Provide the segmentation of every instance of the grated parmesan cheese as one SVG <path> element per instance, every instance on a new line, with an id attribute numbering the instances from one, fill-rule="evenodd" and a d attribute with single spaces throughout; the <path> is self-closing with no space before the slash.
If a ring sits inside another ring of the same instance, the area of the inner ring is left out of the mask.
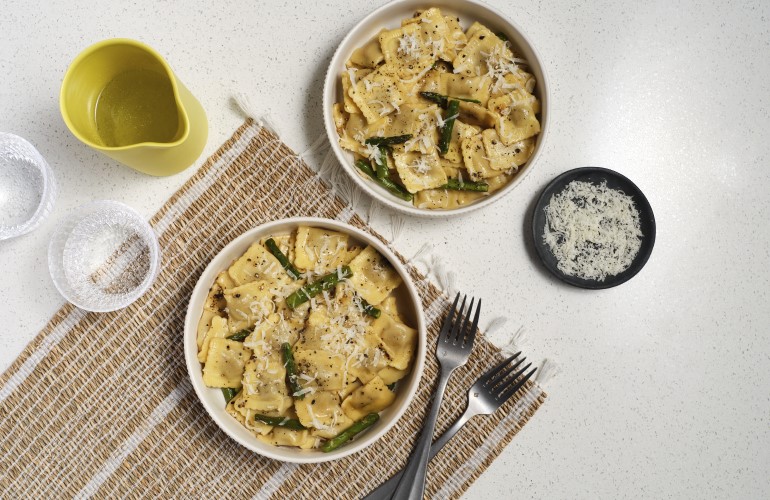
<path id="1" fill-rule="evenodd" d="M 366 149 L 366 156 L 376 164 L 380 162 L 382 153 L 381 149 L 377 146 L 370 144 L 364 144 L 364 148 Z"/>
<path id="2" fill-rule="evenodd" d="M 631 197 L 618 190 L 609 189 L 605 182 L 599 185 L 578 181 L 571 181 L 562 192 L 553 195 L 545 210 L 546 220 L 543 239 L 558 262 L 558 269 L 567 275 L 591 280 L 604 281 L 607 277 L 619 274 L 630 266 L 640 249 L 642 235 L 638 212 Z"/>
<path id="3" fill-rule="evenodd" d="M 309 416 L 310 416 L 313 427 L 320 430 L 328 430 L 332 428 L 328 426 L 323 424 L 322 424 L 313 411 L 311 404 L 306 405 Z"/>
<path id="4" fill-rule="evenodd" d="M 346 70 L 351 83 L 351 87 L 356 85 L 355 76 L 357 69 L 351 67 Z"/>
<path id="5" fill-rule="evenodd" d="M 383 86 L 381 82 L 373 82 L 367 79 L 364 79 L 363 81 L 367 92 L 371 92 L 373 88 L 379 87 Z"/>
<path id="6" fill-rule="evenodd" d="M 421 52 L 420 43 L 416 35 L 412 34 L 408 34 L 404 33 L 399 40 L 399 46 L 397 50 L 400 54 L 417 59 L 421 56 Z"/>
<path id="7" fill-rule="evenodd" d="M 313 387 L 306 387 L 302 389 L 291 394 L 295 397 L 300 397 L 306 394 L 311 393 L 313 393 L 317 390 Z"/>
<path id="8" fill-rule="evenodd" d="M 410 164 L 408 166 L 413 169 L 419 174 L 424 174 L 428 173 L 431 169 L 431 168 L 424 156 L 420 156 L 420 157 Z"/>
<path id="9" fill-rule="evenodd" d="M 516 74 L 518 71 L 517 63 L 526 63 L 525 60 L 508 55 L 507 50 L 507 45 L 503 43 L 503 48 L 497 44 L 490 53 L 482 52 L 480 53 L 485 59 L 486 65 L 488 70 L 485 76 L 491 78 L 493 82 L 491 90 L 492 93 L 498 92 L 506 82 L 505 77 L 506 74 Z"/>

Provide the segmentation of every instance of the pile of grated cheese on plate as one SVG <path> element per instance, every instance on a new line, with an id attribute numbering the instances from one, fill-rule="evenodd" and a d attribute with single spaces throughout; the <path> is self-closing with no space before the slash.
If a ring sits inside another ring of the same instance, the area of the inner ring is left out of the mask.
<path id="1" fill-rule="evenodd" d="M 640 249 L 642 237 L 638 212 L 631 197 L 618 190 L 609 189 L 605 182 L 599 185 L 578 181 L 571 181 L 561 193 L 552 195 L 549 205 L 545 209 L 546 220 L 543 239 L 558 262 L 558 269 L 567 275 L 591 280 L 604 281 L 607 276 L 614 276 L 624 271 L 630 266 Z"/>

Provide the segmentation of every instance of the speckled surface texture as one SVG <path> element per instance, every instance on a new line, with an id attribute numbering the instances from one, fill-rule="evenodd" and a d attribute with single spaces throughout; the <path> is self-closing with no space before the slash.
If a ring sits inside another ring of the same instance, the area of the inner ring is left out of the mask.
<path id="1" fill-rule="evenodd" d="M 770 141 L 770 5 L 766 2 L 515 2 L 489 1 L 521 25 L 542 56 L 551 84 L 551 131 L 544 153 L 528 177 L 508 197 L 484 210 L 453 220 L 409 220 L 397 246 L 408 256 L 430 239 L 446 265 L 458 271 L 458 286 L 484 298 L 487 320 L 503 314 L 510 318 L 494 339 L 502 342 L 522 325 L 528 334 L 524 347 L 532 358 L 552 357 L 562 370 L 548 385 L 549 401 L 467 494 L 467 498 L 770 498 L 770 252 Z M 232 93 L 242 92 L 273 121 L 286 143 L 301 151 L 323 133 L 320 104 L 323 74 L 337 43 L 358 20 L 382 2 L 314 2 L 311 9 L 304 3 L 265 2 L 247 6 L 241 2 L 75 2 L 5 2 L 0 27 L 0 130 L 24 136 L 43 154 L 56 174 L 61 192 L 53 213 L 34 233 L 0 244 L 0 274 L 4 279 L 0 317 L 0 366 L 5 369 L 62 302 L 47 273 L 46 247 L 55 226 L 65 212 L 96 198 L 124 201 L 149 217 L 195 169 L 162 180 L 144 176 L 86 148 L 69 134 L 58 112 L 59 83 L 70 60 L 90 43 L 109 37 L 135 37 L 158 50 L 208 111 L 211 131 L 204 155 L 213 152 L 243 120 L 229 104 Z M 658 235 L 651 259 L 639 275 L 620 287 L 596 292 L 568 287 L 549 275 L 537 260 L 528 231 L 534 200 L 549 180 L 565 170 L 587 164 L 611 168 L 629 177 L 644 191 L 656 214 Z M 388 234 L 389 217 L 383 213 L 372 225 Z"/>

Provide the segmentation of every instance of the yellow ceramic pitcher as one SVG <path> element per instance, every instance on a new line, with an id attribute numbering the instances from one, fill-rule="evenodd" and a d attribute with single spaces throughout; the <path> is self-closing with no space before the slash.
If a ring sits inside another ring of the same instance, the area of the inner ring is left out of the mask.
<path id="1" fill-rule="evenodd" d="M 66 72 L 60 94 L 60 108 L 63 119 L 74 136 L 87 145 L 126 165 L 149 175 L 166 176 L 180 172 L 195 162 L 205 146 L 208 130 L 206 115 L 200 103 L 178 79 L 164 59 L 148 45 L 129 39 L 110 39 L 92 45 L 77 56 Z"/>

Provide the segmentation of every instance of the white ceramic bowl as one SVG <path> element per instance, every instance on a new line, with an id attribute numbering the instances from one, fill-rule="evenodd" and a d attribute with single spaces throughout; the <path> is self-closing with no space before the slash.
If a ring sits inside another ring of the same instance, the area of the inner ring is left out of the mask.
<path id="1" fill-rule="evenodd" d="M 343 40 L 334 55 L 326 74 L 323 97 L 324 120 L 327 133 L 332 148 L 343 167 L 358 186 L 376 200 L 398 211 L 417 216 L 438 216 L 457 215 L 481 208 L 495 202 L 513 190 L 531 170 L 540 156 L 549 128 L 549 87 L 540 56 L 521 29 L 504 15 L 486 4 L 473 0 L 437 0 L 433 1 L 411 0 L 397 0 L 379 8 L 360 21 Z M 364 177 L 354 166 L 353 155 L 340 147 L 332 113 L 333 105 L 343 98 L 340 76 L 345 69 L 345 63 L 353 51 L 367 42 L 384 27 L 391 29 L 399 27 L 402 20 L 413 16 L 414 11 L 430 7 L 439 7 L 443 13 L 459 16 L 463 29 L 467 29 L 475 21 L 481 22 L 495 32 L 502 32 L 508 37 L 513 48 L 529 62 L 529 70 L 537 80 L 534 93 L 541 102 L 540 123 L 541 127 L 532 156 L 513 179 L 504 187 L 488 196 L 466 206 L 454 209 L 440 210 L 420 209 L 408 202 L 397 199 L 371 180 Z M 512 6 L 511 13 L 515 13 L 516 8 Z"/>
<path id="2" fill-rule="evenodd" d="M 395 425 L 406 410 L 415 395 L 423 371 L 426 348 L 426 327 L 419 296 L 405 268 L 394 254 L 378 240 L 357 228 L 332 220 L 317 218 L 291 218 L 264 224 L 246 232 L 228 244 L 211 261 L 199 279 L 192 293 L 185 320 L 184 335 L 184 345 L 187 368 L 194 388 L 205 409 L 216 423 L 233 439 L 247 448 L 272 459 L 297 463 L 318 463 L 342 458 L 363 449 L 377 440 Z M 389 261 L 401 276 L 403 283 L 395 292 L 407 308 L 403 311 L 406 321 L 418 330 L 418 343 L 411 372 L 399 385 L 394 403 L 380 413 L 380 418 L 374 426 L 358 436 L 355 440 L 333 452 L 325 453 L 318 450 L 302 450 L 297 448 L 272 446 L 262 442 L 226 412 L 224 398 L 220 389 L 207 387 L 202 380 L 202 367 L 197 358 L 196 330 L 208 292 L 218 274 L 229 267 L 232 262 L 243 254 L 253 242 L 270 235 L 288 234 L 300 226 L 307 226 L 327 228 L 350 235 L 354 241 L 373 246 Z"/>

